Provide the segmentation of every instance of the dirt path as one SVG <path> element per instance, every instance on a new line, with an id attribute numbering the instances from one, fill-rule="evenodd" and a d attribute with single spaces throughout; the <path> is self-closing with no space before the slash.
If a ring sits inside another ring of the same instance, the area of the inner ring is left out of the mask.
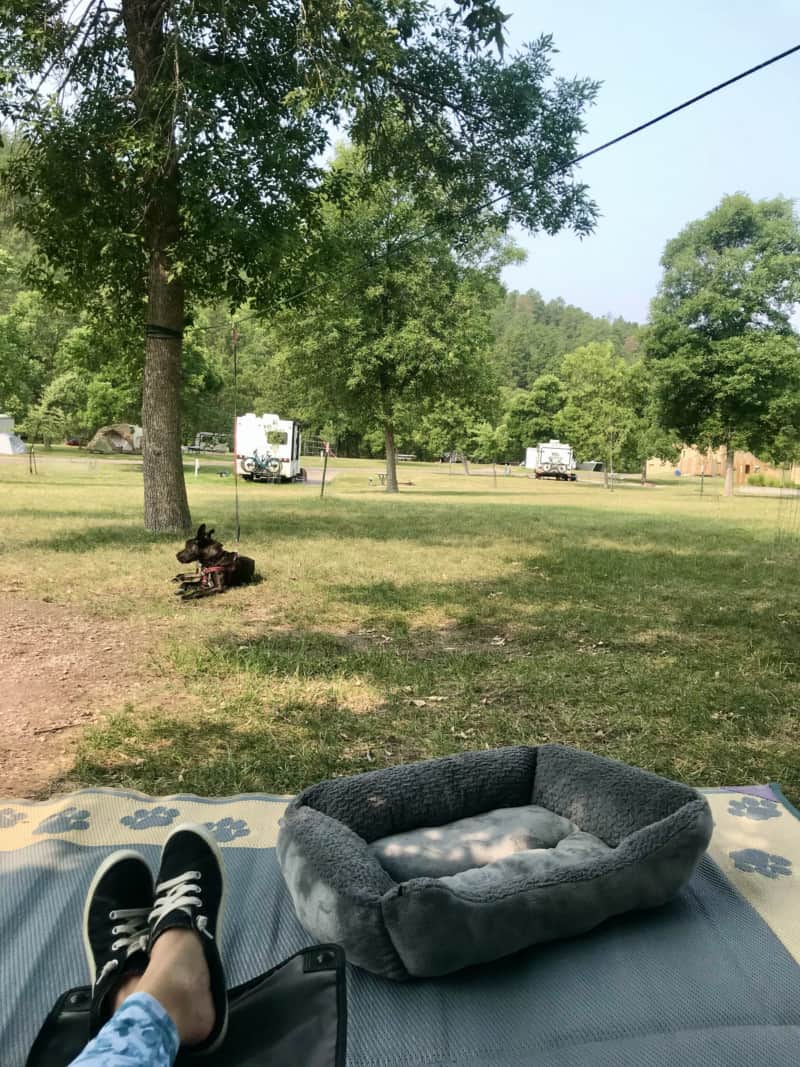
<path id="1" fill-rule="evenodd" d="M 71 608 L 4 595 L 0 603 L 0 797 L 30 797 L 45 794 L 54 781 L 69 768 L 74 747 L 81 728 L 94 720 L 100 708 L 135 701 L 147 675 L 142 668 L 153 635 L 146 637 L 129 622 L 122 623 L 81 615 Z"/>

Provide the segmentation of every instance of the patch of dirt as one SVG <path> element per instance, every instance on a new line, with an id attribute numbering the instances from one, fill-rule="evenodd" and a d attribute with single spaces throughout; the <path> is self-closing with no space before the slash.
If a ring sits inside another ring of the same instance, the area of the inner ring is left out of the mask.
<path id="1" fill-rule="evenodd" d="M 143 662 L 156 637 L 151 626 L 144 635 L 134 621 L 117 621 L 83 615 L 69 607 L 9 596 L 0 597 L 0 723 L 0 797 L 42 797 L 71 766 L 72 755 L 82 729 L 96 719 L 103 708 L 118 706 L 127 700 L 137 703 L 149 676 Z"/>

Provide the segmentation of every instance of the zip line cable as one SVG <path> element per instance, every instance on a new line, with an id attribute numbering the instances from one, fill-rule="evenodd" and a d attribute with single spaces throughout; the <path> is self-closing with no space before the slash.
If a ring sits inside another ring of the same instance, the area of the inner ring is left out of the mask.
<path id="1" fill-rule="evenodd" d="M 800 51 L 800 43 L 698 94 L 617 136 L 579 155 L 552 171 L 549 177 L 568 169 L 628 139 L 744 79 Z M 453 215 L 453 220 L 478 214 L 507 198 L 509 193 L 501 193 L 474 208 Z M 327 281 L 321 281 L 289 295 L 279 302 L 279 306 L 287 306 L 327 285 Z M 396 246 L 381 257 L 385 262 L 400 252 L 435 232 L 429 229 Z M 229 328 L 228 324 L 193 327 L 195 332 L 210 332 Z M 252 312 L 237 319 L 238 324 L 262 316 L 263 312 Z M 375 267 L 372 263 L 352 273 L 357 273 Z"/>
<path id="2" fill-rule="evenodd" d="M 741 80 L 791 55 L 800 51 L 800 43 L 734 76 L 695 96 L 628 131 L 576 157 L 568 166 L 572 166 L 608 148 L 629 138 Z"/>

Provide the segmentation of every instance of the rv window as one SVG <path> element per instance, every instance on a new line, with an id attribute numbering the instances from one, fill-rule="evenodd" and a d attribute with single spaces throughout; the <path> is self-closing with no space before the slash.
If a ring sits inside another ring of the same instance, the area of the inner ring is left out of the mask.
<path id="1" fill-rule="evenodd" d="M 267 433 L 267 442 L 272 445 L 282 445 L 286 443 L 288 439 L 287 432 L 274 430 Z"/>

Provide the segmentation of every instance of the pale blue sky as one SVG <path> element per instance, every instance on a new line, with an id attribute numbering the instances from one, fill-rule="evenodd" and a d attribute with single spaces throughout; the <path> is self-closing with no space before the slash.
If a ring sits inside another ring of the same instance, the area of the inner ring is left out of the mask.
<path id="1" fill-rule="evenodd" d="M 594 235 L 581 241 L 571 234 L 518 238 L 528 253 L 528 262 L 505 271 L 506 285 L 519 290 L 538 289 L 548 300 L 559 296 L 598 315 L 609 313 L 644 322 L 660 276 L 659 260 L 665 244 L 687 222 L 708 213 L 726 193 L 742 191 L 758 199 L 780 195 L 800 199 L 800 57 L 798 53 L 591 159 L 580 169 L 602 213 Z M 547 32 L 555 35 L 557 74 L 589 76 L 603 82 L 595 105 L 588 113 L 588 130 L 580 145 L 584 151 L 753 65 L 800 42 L 800 0 L 674 0 L 666 5 L 640 0 L 507 0 L 500 5 L 512 15 L 507 27 L 511 47 Z"/>

